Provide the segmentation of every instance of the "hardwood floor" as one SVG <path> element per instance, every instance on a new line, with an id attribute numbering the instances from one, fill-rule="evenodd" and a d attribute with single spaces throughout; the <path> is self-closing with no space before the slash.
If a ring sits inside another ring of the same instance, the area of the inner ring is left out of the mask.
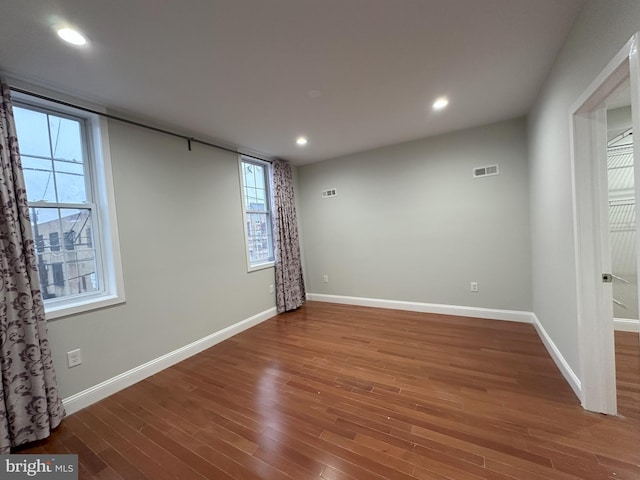
<path id="1" fill-rule="evenodd" d="M 640 422 L 637 418 L 609 417 L 584 411 L 555 366 L 531 325 L 310 302 L 296 312 L 280 315 L 67 418 L 50 439 L 20 450 L 24 453 L 78 453 L 81 479 L 271 479 L 378 480 L 382 479 L 489 480 L 611 479 L 632 480 L 640 479 Z"/>
<path id="2" fill-rule="evenodd" d="M 615 331 L 615 338 L 617 389 L 618 413 L 624 416 L 640 420 L 640 335 L 637 333 Z"/>

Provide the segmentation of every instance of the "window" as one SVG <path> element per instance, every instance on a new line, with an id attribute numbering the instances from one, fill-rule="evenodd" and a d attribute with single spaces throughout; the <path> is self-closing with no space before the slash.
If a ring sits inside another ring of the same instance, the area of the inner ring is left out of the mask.
<path id="1" fill-rule="evenodd" d="M 53 285 L 63 287 L 64 285 L 64 280 L 63 263 L 58 262 L 51 264 L 52 277 L 53 281 Z"/>
<path id="2" fill-rule="evenodd" d="M 244 213 L 244 221 L 247 251 L 249 271 L 272 266 L 274 261 L 272 227 L 271 222 L 271 199 L 269 186 L 270 164 L 245 157 L 240 157 L 240 166 L 242 186 L 242 198 Z"/>
<path id="3" fill-rule="evenodd" d="M 50 247 L 51 251 L 60 251 L 59 234 L 58 232 L 50 232 L 49 235 Z"/>
<path id="4" fill-rule="evenodd" d="M 44 251 L 44 239 L 43 235 L 37 235 L 35 239 L 36 253 L 43 253 Z"/>
<path id="5" fill-rule="evenodd" d="M 109 207 L 113 204 L 106 138 L 106 123 L 98 117 L 73 108 L 13 93 L 15 121 L 28 198 L 33 234 L 36 241 L 36 258 L 47 319 L 122 302 L 122 280 L 119 262 L 119 250 L 115 225 L 115 213 Z"/>
<path id="6" fill-rule="evenodd" d="M 64 237 L 65 249 L 68 250 L 74 250 L 75 238 L 75 232 L 73 229 L 70 231 L 64 232 Z"/>

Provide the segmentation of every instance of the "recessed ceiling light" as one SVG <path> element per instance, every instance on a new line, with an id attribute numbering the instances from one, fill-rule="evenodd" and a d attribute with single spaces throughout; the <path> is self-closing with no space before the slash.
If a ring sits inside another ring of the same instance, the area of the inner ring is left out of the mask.
<path id="1" fill-rule="evenodd" d="M 449 103 L 449 100 L 445 97 L 439 97 L 433 104 L 433 106 L 432 106 L 434 110 L 441 110 L 447 107 Z"/>
<path id="2" fill-rule="evenodd" d="M 300 136 L 302 137 L 298 137 L 296 141 L 297 145 L 302 146 L 306 145 L 308 142 L 307 138 Z"/>
<path id="3" fill-rule="evenodd" d="M 57 30 L 58 36 L 64 41 L 73 45 L 80 46 L 85 45 L 87 42 L 86 38 L 78 31 L 68 27 L 64 27 Z"/>

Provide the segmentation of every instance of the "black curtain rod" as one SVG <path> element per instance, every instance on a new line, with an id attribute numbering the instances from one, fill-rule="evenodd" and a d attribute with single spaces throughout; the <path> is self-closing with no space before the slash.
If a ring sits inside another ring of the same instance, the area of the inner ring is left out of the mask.
<path id="1" fill-rule="evenodd" d="M 254 159 L 271 163 L 271 161 L 260 157 L 238 151 L 231 148 L 205 141 L 199 139 L 149 125 L 121 117 L 98 111 L 89 108 L 74 104 L 33 92 L 12 86 L 10 89 L 16 92 L 77 109 L 113 120 L 143 128 L 167 135 L 187 140 L 188 150 L 191 151 L 191 144 L 196 143 L 218 149 L 228 152 L 245 156 Z"/>

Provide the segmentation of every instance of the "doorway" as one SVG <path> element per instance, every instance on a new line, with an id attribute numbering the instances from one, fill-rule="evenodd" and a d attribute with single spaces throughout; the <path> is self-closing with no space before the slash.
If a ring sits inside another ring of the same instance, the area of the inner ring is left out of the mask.
<path id="1" fill-rule="evenodd" d="M 611 259 L 615 358 L 616 370 L 616 394 L 618 414 L 627 417 L 640 419 L 640 346 L 638 302 L 638 273 L 636 253 L 637 238 L 635 182 L 634 175 L 633 132 L 631 106 L 630 79 L 626 80 L 607 100 L 607 167 L 608 189 L 609 225 Z"/>
<path id="2" fill-rule="evenodd" d="M 638 131 L 640 90 L 640 68 L 637 49 L 639 34 L 635 34 L 627 43 L 575 103 L 570 112 L 573 129 L 572 148 L 572 161 L 574 196 L 574 224 L 576 256 L 577 301 L 581 376 L 580 392 L 583 407 L 588 410 L 615 415 L 618 411 L 617 401 L 614 320 L 614 312 L 623 320 L 622 311 L 629 310 L 628 316 L 637 315 L 637 260 L 639 251 L 635 235 L 635 226 L 638 222 L 635 201 L 640 183 L 638 168 L 631 176 L 633 165 L 638 163 L 640 135 L 622 135 L 628 142 L 631 138 L 630 156 L 617 149 L 608 160 L 609 142 L 613 148 L 617 142 L 608 136 L 607 125 L 612 125 L 618 109 L 630 106 L 631 132 Z M 620 101 L 628 91 L 627 100 Z"/>

